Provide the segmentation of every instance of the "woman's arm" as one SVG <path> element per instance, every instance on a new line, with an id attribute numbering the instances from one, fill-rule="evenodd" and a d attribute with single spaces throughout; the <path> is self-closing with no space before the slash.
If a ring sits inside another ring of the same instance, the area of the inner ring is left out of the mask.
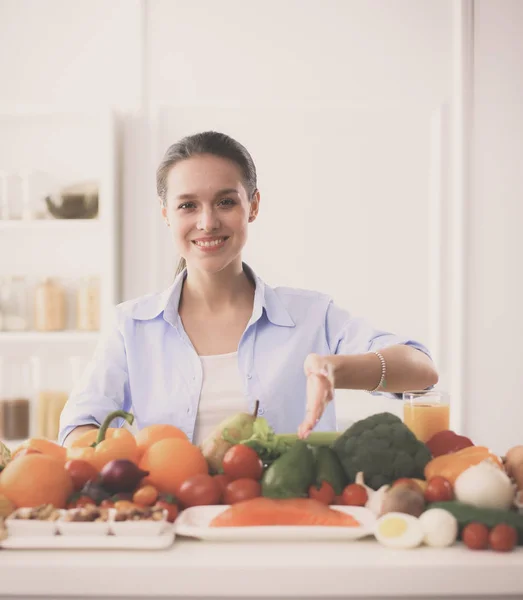
<path id="1" fill-rule="evenodd" d="M 415 348 L 405 345 L 398 344 L 379 351 L 385 360 L 386 366 L 385 384 L 377 390 L 392 393 L 399 393 L 410 390 L 423 390 L 437 384 L 438 380 L 438 373 L 432 361 L 426 354 Z M 373 390 L 379 383 L 382 369 L 381 362 L 376 354 L 372 353 L 351 355 L 333 355 L 322 358 L 332 366 L 335 389 Z"/>
<path id="2" fill-rule="evenodd" d="M 63 447 L 70 447 L 73 442 L 80 437 L 86 432 L 93 429 L 98 429 L 98 427 L 94 425 L 82 425 L 84 426 L 79 426 L 70 431 L 70 432 L 66 437 L 63 443 Z"/>

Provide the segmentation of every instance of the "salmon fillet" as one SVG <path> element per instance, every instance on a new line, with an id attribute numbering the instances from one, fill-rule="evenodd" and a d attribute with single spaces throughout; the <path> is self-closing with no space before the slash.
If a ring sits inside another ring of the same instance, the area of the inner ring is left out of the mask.
<path id="1" fill-rule="evenodd" d="M 281 499 L 273 499 L 260 497 L 240 502 L 233 505 L 215 517 L 210 523 L 210 527 L 280 526 L 341 526 L 356 527 L 361 524 L 352 516 L 330 508 L 317 500 L 305 498 Z"/>

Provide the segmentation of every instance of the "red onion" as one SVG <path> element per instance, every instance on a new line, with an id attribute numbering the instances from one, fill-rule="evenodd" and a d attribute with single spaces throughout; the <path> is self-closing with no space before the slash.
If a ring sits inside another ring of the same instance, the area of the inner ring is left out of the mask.
<path id="1" fill-rule="evenodd" d="M 105 465 L 100 473 L 100 482 L 104 489 L 111 493 L 126 492 L 131 492 L 135 490 L 139 483 L 150 472 L 141 470 L 136 464 L 129 460 L 123 459 L 118 459 L 109 462 Z"/>

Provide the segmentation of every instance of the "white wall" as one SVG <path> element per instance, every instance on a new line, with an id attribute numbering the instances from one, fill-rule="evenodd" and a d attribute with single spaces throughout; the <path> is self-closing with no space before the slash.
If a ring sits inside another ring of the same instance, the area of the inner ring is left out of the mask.
<path id="1" fill-rule="evenodd" d="M 244 140 L 257 159 L 264 202 L 261 215 L 252 232 L 248 258 L 269 282 L 312 287 L 331 293 L 339 303 L 372 319 L 378 325 L 413 334 L 430 344 L 439 330 L 444 355 L 450 356 L 447 306 L 435 306 L 430 286 L 434 265 L 434 215 L 443 219 L 444 237 L 449 198 L 446 175 L 435 170 L 438 150 L 444 163 L 450 148 L 448 111 L 444 112 L 440 147 L 433 126 L 441 106 L 452 98 L 452 0 L 411 0 L 243 1 L 107 0 L 1 0 L 0 5 L 0 111 L 10 111 L 18 105 L 48 105 L 58 109 L 83 110 L 109 104 L 122 114 L 123 298 L 129 298 L 162 286 L 169 279 L 175 259 L 160 221 L 154 196 L 154 168 L 163 149 L 180 134 L 216 124 Z M 470 243 L 465 377 L 467 394 L 466 431 L 502 452 L 520 414 L 517 402 L 518 345 L 512 332 L 521 327 L 516 261 L 522 251 L 516 229 L 521 184 L 516 157 L 521 156 L 521 45 L 523 37 L 520 1 L 516 0 L 476 0 L 474 199 L 469 217 Z M 380 409 L 397 410 L 400 405 L 366 399 L 350 404 L 349 419 Z M 493 428 L 490 424 L 500 405 L 510 417 Z M 323 255 L 334 249 L 334 266 L 327 268 Z M 342 280 L 332 270 L 351 274 Z M 295 240 L 296 247 L 289 249 L 288 238 Z M 289 146 L 297 151 L 289 160 Z M 271 142 L 272 131 L 281 137 Z"/>
<path id="2" fill-rule="evenodd" d="M 523 418 L 521 348 L 523 337 L 523 293 L 522 276 L 523 238 L 520 231 L 523 221 L 523 3 L 518 0 L 477 0 L 475 15 L 475 68 L 474 72 L 475 122 L 473 153 L 473 197 L 469 218 L 470 243 L 469 250 L 467 365 L 467 429 L 474 438 L 486 440 L 500 452 L 523 441 L 520 424 Z"/>

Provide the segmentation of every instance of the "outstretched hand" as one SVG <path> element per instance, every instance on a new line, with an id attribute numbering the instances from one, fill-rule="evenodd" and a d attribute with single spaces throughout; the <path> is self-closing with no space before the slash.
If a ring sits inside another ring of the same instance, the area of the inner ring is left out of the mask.
<path id="1" fill-rule="evenodd" d="M 334 396 L 334 378 L 332 366 L 325 357 L 315 354 L 309 354 L 304 363 L 304 371 L 307 378 L 306 394 L 307 392 L 306 414 L 304 420 L 298 429 L 298 435 L 301 439 L 305 439 L 316 425 L 321 417 L 328 402 L 332 400 Z"/>

